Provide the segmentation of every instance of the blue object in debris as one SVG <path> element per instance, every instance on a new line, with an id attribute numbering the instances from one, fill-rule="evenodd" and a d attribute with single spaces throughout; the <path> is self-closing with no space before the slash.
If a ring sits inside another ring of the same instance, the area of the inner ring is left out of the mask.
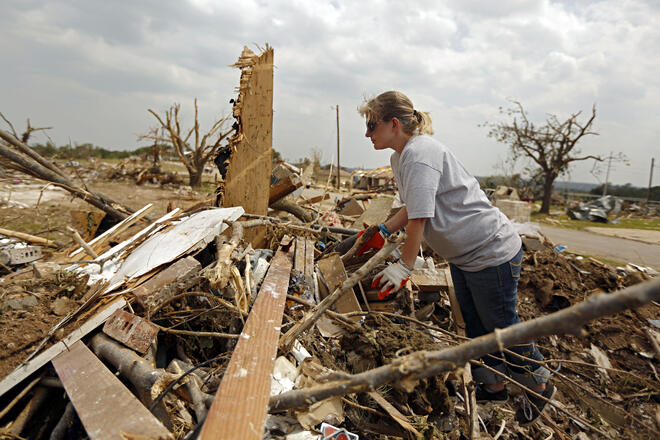
<path id="1" fill-rule="evenodd" d="M 554 247 L 554 251 L 557 253 L 561 253 L 563 251 L 568 247 L 563 245 L 562 245 L 558 245 Z"/>

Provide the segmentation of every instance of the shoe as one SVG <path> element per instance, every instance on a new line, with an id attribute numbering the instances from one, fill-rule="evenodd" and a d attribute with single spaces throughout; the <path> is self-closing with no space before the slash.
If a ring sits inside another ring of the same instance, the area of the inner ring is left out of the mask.
<path id="1" fill-rule="evenodd" d="M 502 404 L 508 401 L 508 392 L 506 388 L 500 391 L 494 392 L 487 390 L 485 385 L 481 384 L 477 384 L 475 390 L 476 401 L 479 403 L 493 403 Z"/>
<path id="2" fill-rule="evenodd" d="M 548 403 L 546 400 L 525 391 L 522 400 L 522 406 L 516 411 L 515 420 L 522 426 L 528 425 L 536 421 L 546 407 Z M 540 395 L 551 401 L 557 391 L 552 381 L 547 381 L 545 390 Z"/>

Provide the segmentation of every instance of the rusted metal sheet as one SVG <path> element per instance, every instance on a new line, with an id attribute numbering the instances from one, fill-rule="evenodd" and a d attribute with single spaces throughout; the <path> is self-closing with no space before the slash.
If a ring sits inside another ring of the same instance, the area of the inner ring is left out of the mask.
<path id="1" fill-rule="evenodd" d="M 143 354 L 147 351 L 156 338 L 159 330 L 156 325 L 145 319 L 122 310 L 116 310 L 113 314 L 106 322 L 103 328 L 105 334 L 131 348 Z"/>
<path id="2" fill-rule="evenodd" d="M 199 437 L 203 440 L 236 440 L 241 439 L 262 440 L 264 432 L 264 424 L 267 414 L 272 371 L 276 355 L 284 307 L 290 274 L 294 247 L 291 240 L 286 237 L 281 242 L 282 246 L 273 257 L 269 271 L 263 283 L 233 354 Z"/>
<path id="3" fill-rule="evenodd" d="M 92 440 L 119 440 L 125 438 L 147 438 L 151 440 L 174 439 L 170 433 L 155 416 L 151 414 L 121 382 L 82 342 L 78 341 L 66 351 L 57 356 L 52 362 L 63 385 L 87 433 Z"/>

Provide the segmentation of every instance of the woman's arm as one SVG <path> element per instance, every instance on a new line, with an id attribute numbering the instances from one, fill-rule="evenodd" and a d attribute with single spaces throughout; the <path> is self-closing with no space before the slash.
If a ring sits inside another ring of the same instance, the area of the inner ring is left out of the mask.
<path id="1" fill-rule="evenodd" d="M 408 221 L 407 210 L 404 205 L 398 212 L 384 223 L 388 230 L 392 233 L 394 233 L 403 227 L 407 225 Z"/>
<path id="2" fill-rule="evenodd" d="M 401 255 L 401 260 L 410 267 L 413 267 L 422 242 L 424 226 L 427 219 L 425 218 L 409 219 L 406 226 L 406 236 Z"/>

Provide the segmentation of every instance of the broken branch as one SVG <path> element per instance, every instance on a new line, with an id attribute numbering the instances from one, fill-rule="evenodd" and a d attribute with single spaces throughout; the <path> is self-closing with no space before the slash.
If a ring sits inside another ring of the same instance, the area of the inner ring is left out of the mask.
<path id="1" fill-rule="evenodd" d="M 7 236 L 12 237 L 18 238 L 24 241 L 45 246 L 53 247 L 57 247 L 59 246 L 56 242 L 46 239 L 32 235 L 20 232 L 10 230 L 2 228 L 0 228 L 0 234 Z"/>
<path id="2" fill-rule="evenodd" d="M 304 332 L 311 328 L 324 312 L 332 306 L 344 293 L 348 291 L 371 271 L 375 267 L 379 264 L 396 248 L 403 242 L 406 234 L 400 233 L 396 236 L 391 237 L 387 244 L 349 278 L 345 281 L 330 295 L 329 295 L 310 312 L 298 323 L 291 328 L 280 340 L 280 348 L 284 351 L 288 351 L 296 339 Z"/>
<path id="3" fill-rule="evenodd" d="M 287 392 L 274 397 L 270 400 L 270 411 L 276 411 L 308 405 L 330 397 L 373 390 L 378 386 L 391 382 L 403 380 L 407 383 L 449 371 L 460 365 L 465 365 L 468 361 L 500 350 L 500 345 L 510 346 L 554 334 L 580 334 L 583 326 L 590 321 L 606 315 L 614 314 L 630 308 L 635 308 L 660 299 L 660 279 L 636 285 L 615 293 L 593 295 L 581 303 L 543 317 L 519 323 L 498 331 L 498 338 L 493 333 L 476 338 L 456 346 L 436 351 L 419 351 L 398 359 L 389 364 L 354 375 L 346 375 L 344 379 L 315 387 Z"/>

